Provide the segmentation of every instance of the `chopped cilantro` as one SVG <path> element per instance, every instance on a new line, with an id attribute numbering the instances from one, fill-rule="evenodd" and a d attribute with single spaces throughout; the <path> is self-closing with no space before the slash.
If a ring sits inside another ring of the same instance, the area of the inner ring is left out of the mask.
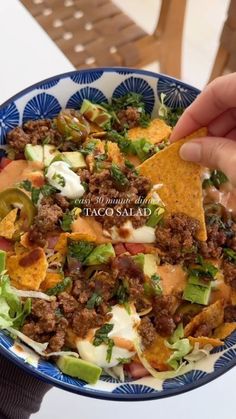
<path id="1" fill-rule="evenodd" d="M 224 253 L 224 256 L 231 262 L 236 263 L 236 252 L 233 250 L 229 248 L 225 248 L 223 249 Z"/>
<path id="2" fill-rule="evenodd" d="M 94 292 L 91 297 L 88 301 L 86 305 L 87 308 L 90 309 L 94 309 L 94 308 L 99 306 L 102 302 L 103 300 L 102 298 L 98 293 Z"/>
<path id="3" fill-rule="evenodd" d="M 108 347 L 106 357 L 106 361 L 109 363 L 111 361 L 112 353 L 114 345 L 114 341 L 111 339 L 109 339 L 108 343 Z"/>
<path id="4" fill-rule="evenodd" d="M 121 364 L 126 364 L 131 362 L 130 358 L 117 358 L 117 361 Z"/>
<path id="5" fill-rule="evenodd" d="M 128 302 L 129 298 L 129 288 L 128 284 L 124 279 L 118 286 L 117 290 L 115 295 L 119 304 L 124 304 Z"/>
<path id="6" fill-rule="evenodd" d="M 69 244 L 68 249 L 68 255 L 74 258 L 75 258 L 82 263 L 84 262 L 84 261 L 90 253 L 91 253 L 95 246 L 91 243 L 86 241 L 78 241 L 80 242 L 75 241 L 71 241 Z"/>
<path id="7" fill-rule="evenodd" d="M 46 197 L 51 195 L 57 192 L 57 189 L 49 184 L 45 184 L 41 189 L 40 187 L 41 194 L 42 192 L 42 195 Z"/>
<path id="8" fill-rule="evenodd" d="M 80 152 L 84 155 L 88 155 L 93 153 L 96 147 L 96 141 L 90 141 L 92 142 L 88 142 L 85 146 L 80 149 Z"/>
<path id="9" fill-rule="evenodd" d="M 177 123 L 180 117 L 183 113 L 185 109 L 181 108 L 170 108 L 165 105 L 165 100 L 166 94 L 162 93 L 161 92 L 160 99 L 161 103 L 158 111 L 159 117 L 161 117 L 169 126 L 174 127 Z"/>
<path id="10" fill-rule="evenodd" d="M 31 199 L 33 204 L 36 205 L 38 202 L 41 190 L 33 187 L 31 190 Z"/>
<path id="11" fill-rule="evenodd" d="M 32 188 L 32 183 L 28 180 L 23 180 L 19 185 L 19 187 L 24 189 L 29 192 L 31 192 Z"/>
<path id="12" fill-rule="evenodd" d="M 111 175 L 115 182 L 118 186 L 126 187 L 129 185 L 129 181 L 125 175 L 119 167 L 119 166 L 113 163 L 112 162 L 111 169 Z"/>
<path id="13" fill-rule="evenodd" d="M 57 295 L 62 292 L 68 287 L 72 284 L 72 281 L 70 277 L 65 277 L 62 281 L 53 287 L 47 290 L 46 293 L 46 294 L 50 296 L 55 295 Z"/>
<path id="14" fill-rule="evenodd" d="M 71 230 L 71 225 L 74 220 L 74 217 L 72 213 L 71 212 L 67 212 L 63 214 L 63 217 L 60 223 L 62 230 L 66 232 L 70 232 Z"/>
<path id="15" fill-rule="evenodd" d="M 210 177 L 208 179 L 204 179 L 202 185 L 203 188 L 205 189 L 211 186 L 213 186 L 218 189 L 219 189 L 220 185 L 221 185 L 227 182 L 228 180 L 227 176 L 221 171 L 217 170 L 213 170 L 211 173 Z"/>
<path id="16" fill-rule="evenodd" d="M 205 261 L 202 257 L 203 256 L 198 255 L 197 258 L 198 265 L 194 266 L 194 267 L 189 269 L 189 276 L 193 276 L 199 278 L 204 277 L 208 277 L 212 279 L 214 279 L 218 271 L 218 268 L 217 268 L 212 264 L 208 262 Z"/>
<path id="17" fill-rule="evenodd" d="M 108 363 L 109 362 L 110 362 L 112 354 L 112 352 L 114 344 L 113 340 L 108 337 L 108 333 L 110 333 L 114 326 L 115 325 L 111 324 L 105 323 L 104 325 L 95 332 L 95 336 L 93 340 L 93 345 L 95 346 L 99 346 L 103 343 L 107 345 L 108 346 L 106 359 Z"/>
<path id="18" fill-rule="evenodd" d="M 60 174 L 59 173 L 55 173 L 52 178 L 57 184 L 63 187 L 64 187 L 66 182 L 65 183 L 65 178 Z"/>

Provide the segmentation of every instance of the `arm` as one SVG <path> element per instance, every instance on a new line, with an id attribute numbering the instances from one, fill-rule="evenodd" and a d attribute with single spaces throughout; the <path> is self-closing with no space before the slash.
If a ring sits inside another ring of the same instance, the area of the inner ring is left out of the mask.
<path id="1" fill-rule="evenodd" d="M 175 141 L 184 136 L 185 136 L 203 126 L 207 126 L 209 135 L 208 137 L 193 140 L 181 147 L 180 155 L 185 160 L 197 162 L 206 167 L 220 169 L 228 176 L 232 183 L 236 186 L 236 73 L 218 78 L 208 85 L 193 103 L 190 107 L 188 107 L 174 129 L 171 137 L 171 141 Z"/>
<path id="2" fill-rule="evenodd" d="M 0 356 L 0 392 L 1 396 L 0 409 L 0 417 L 3 419 L 7 418 L 16 419 L 27 419 L 33 413 L 37 412 L 40 407 L 42 399 L 47 391 L 51 388 L 51 386 L 24 372 L 24 371 L 2 356 Z"/>

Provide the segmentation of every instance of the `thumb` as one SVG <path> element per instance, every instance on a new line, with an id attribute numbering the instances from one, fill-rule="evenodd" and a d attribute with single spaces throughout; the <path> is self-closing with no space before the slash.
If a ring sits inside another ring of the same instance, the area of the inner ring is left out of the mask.
<path id="1" fill-rule="evenodd" d="M 224 138 L 210 137 L 203 137 L 205 138 L 195 139 L 184 144 L 180 149 L 180 156 L 183 160 L 188 161 L 199 163 L 203 166 L 214 169 L 218 169 L 225 173 L 233 185 L 236 186 L 236 141 Z"/>

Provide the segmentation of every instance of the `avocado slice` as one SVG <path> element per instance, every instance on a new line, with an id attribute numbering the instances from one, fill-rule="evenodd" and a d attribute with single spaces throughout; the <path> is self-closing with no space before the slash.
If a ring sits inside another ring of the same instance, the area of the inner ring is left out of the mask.
<path id="1" fill-rule="evenodd" d="M 84 99 L 82 105 L 80 109 L 81 114 L 83 114 L 86 119 L 95 123 L 99 126 L 101 127 L 105 127 L 110 121 L 111 120 L 111 116 L 103 106 L 97 104 L 93 104 L 93 103 L 86 99 Z"/>
<path id="2" fill-rule="evenodd" d="M 0 250 L 0 273 L 4 271 L 6 268 L 6 252 L 2 250 Z"/>
<path id="3" fill-rule="evenodd" d="M 43 148 L 41 145 L 37 145 L 27 144 L 24 152 L 26 160 L 43 162 Z"/>
<path id="4" fill-rule="evenodd" d="M 111 243 L 105 243 L 107 244 L 102 244 L 96 247 L 87 257 L 84 262 L 85 265 L 95 265 L 109 262 L 110 259 L 115 257 L 115 252 L 113 247 Z"/>
<path id="5" fill-rule="evenodd" d="M 153 254 L 144 254 L 140 253 L 140 254 L 133 256 L 133 261 L 134 259 L 135 263 L 139 265 L 143 271 L 145 275 L 149 276 L 150 277 L 155 274 L 157 273 L 157 261 L 158 263 L 157 257 Z"/>
<path id="6" fill-rule="evenodd" d="M 195 303 L 203 305 L 208 305 L 211 292 L 211 283 L 207 286 L 198 285 L 188 282 L 184 290 L 183 297 L 183 299 L 192 302 L 190 303 Z"/>
<path id="7" fill-rule="evenodd" d="M 69 152 L 64 152 L 60 153 L 65 157 L 66 161 L 70 164 L 71 168 L 77 169 L 78 168 L 82 168 L 86 167 L 86 163 L 83 154 L 77 151 L 73 151 Z"/>
<path id="8" fill-rule="evenodd" d="M 147 226 L 152 227 L 154 228 L 160 221 L 162 219 L 165 212 L 165 209 L 159 205 L 151 204 L 147 206 L 150 209 L 151 213 L 146 223 Z"/>
<path id="9" fill-rule="evenodd" d="M 47 144 L 46 143 L 43 147 L 43 160 L 44 164 L 46 167 L 50 165 L 53 159 L 59 154 L 60 154 L 58 150 L 57 150 L 55 146 Z"/>
<path id="10" fill-rule="evenodd" d="M 62 355 L 64 356 L 60 356 L 56 362 L 59 369 L 65 374 L 69 375 L 69 376 L 81 379 L 91 384 L 95 384 L 101 375 L 102 369 L 96 365 L 78 358 L 76 358 L 72 356 L 66 355 Z"/>

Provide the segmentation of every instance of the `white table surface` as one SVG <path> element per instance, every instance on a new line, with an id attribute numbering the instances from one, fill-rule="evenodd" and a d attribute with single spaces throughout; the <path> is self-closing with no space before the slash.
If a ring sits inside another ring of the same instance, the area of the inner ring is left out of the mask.
<path id="1" fill-rule="evenodd" d="M 207 385 L 185 394 L 170 398 L 147 402 L 138 402 L 126 403 L 110 402 L 87 398 L 76 395 L 54 388 L 45 397 L 39 413 L 31 416 L 36 419 L 63 419 L 67 417 L 71 419 L 99 419 L 110 418 L 115 419 L 133 417 L 137 419 L 149 418 L 166 419 L 178 418 L 185 419 L 235 419 L 236 415 L 234 411 L 235 383 L 235 368 L 221 377 Z M 1 50 L 0 73 L 0 104 L 4 101 L 22 89 L 40 80 L 55 74 L 73 70 L 73 66 L 17 0 L 0 0 L 0 28 Z"/>

